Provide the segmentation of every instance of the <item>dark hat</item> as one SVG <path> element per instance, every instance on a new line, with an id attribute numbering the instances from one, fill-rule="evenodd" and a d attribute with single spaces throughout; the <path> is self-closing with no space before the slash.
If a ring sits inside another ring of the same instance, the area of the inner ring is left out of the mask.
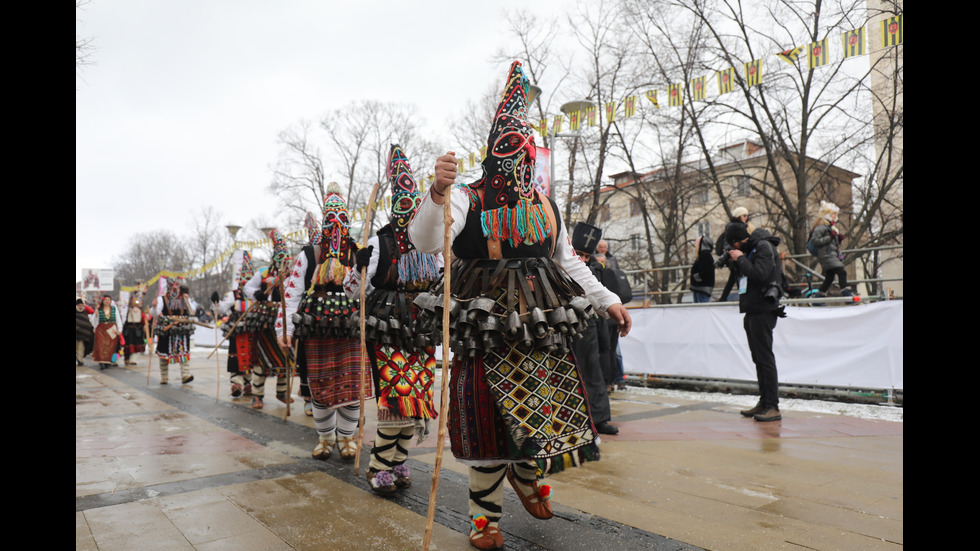
<path id="1" fill-rule="evenodd" d="M 571 243 L 576 252 L 592 255 L 594 254 L 596 247 L 602 236 L 602 231 L 597 227 L 583 222 L 579 222 L 574 226 Z"/>
<path id="2" fill-rule="evenodd" d="M 738 222 L 732 222 L 727 225 L 725 231 L 725 236 L 729 243 L 735 244 L 737 242 L 750 237 L 746 224 Z"/>

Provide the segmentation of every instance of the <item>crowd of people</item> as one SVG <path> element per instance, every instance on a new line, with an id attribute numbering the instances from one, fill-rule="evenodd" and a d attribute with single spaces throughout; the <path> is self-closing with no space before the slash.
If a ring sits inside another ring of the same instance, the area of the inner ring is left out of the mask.
<path id="1" fill-rule="evenodd" d="M 458 184 L 456 155 L 450 151 L 435 160 L 433 183 L 421 194 L 404 151 L 392 144 L 387 173 L 392 200 L 388 223 L 360 245 L 350 236 L 351 219 L 339 187 L 330 186 L 319 215 L 307 215 L 308 241 L 293 259 L 279 230 L 270 231 L 271 263 L 258 271 L 246 251 L 240 257 L 231 292 L 211 295 L 212 309 L 223 322 L 231 397 L 249 397 L 251 408 L 263 409 L 266 379 L 275 378 L 275 399 L 292 404 L 291 369 L 298 373 L 305 414 L 313 418 L 316 435 L 311 456 L 326 461 L 336 451 L 343 461 L 353 461 L 357 451 L 355 439 L 364 399 L 376 400 L 377 428 L 366 478 L 375 494 L 388 496 L 412 485 L 407 460 L 410 440 L 423 440 L 439 417 L 433 399 L 435 348 L 446 337 L 452 351 L 447 422 L 453 455 L 469 469 L 470 545 L 479 549 L 502 549 L 503 479 L 507 478 L 527 512 L 538 519 L 552 518 L 550 487 L 541 481 L 545 476 L 599 459 L 601 435 L 615 435 L 620 430 L 612 423 L 609 393 L 626 388 L 619 338 L 628 335 L 633 321 L 624 305 L 632 299 L 628 282 L 598 227 L 579 222 L 568 236 L 555 202 L 534 189 L 535 140 L 526 116 L 528 82 L 518 61 L 508 72 L 504 93 L 493 119 L 480 180 Z M 690 273 L 695 303 L 711 300 L 718 255 L 731 272 L 720 299 L 738 284 L 740 310 L 759 381 L 760 403 L 741 414 L 761 422 L 781 420 L 772 334 L 778 318 L 785 315 L 773 287 L 779 282 L 778 239 L 751 223 L 745 208 L 738 208 L 716 244 L 706 235 L 696 240 L 697 259 Z M 168 384 L 169 366 L 178 363 L 182 385 L 192 382 L 189 335 L 201 312 L 180 278 L 173 278 L 145 313 L 145 289 L 132 293 L 122 313 L 107 295 L 94 308 L 76 299 L 76 361 L 79 366 L 89 352 L 101 369 L 116 364 L 121 352 L 127 366 L 155 337 L 161 384 Z M 839 252 L 835 210 L 828 204 L 812 234 L 824 269 L 845 288 L 846 276 L 832 257 Z M 451 282 L 448 312 L 443 310 L 446 275 Z M 450 316 L 450 335 L 442 335 L 442 316 Z M 369 364 L 371 379 L 361 380 L 361 362 Z M 447 237 L 453 261 L 445 264 Z"/>

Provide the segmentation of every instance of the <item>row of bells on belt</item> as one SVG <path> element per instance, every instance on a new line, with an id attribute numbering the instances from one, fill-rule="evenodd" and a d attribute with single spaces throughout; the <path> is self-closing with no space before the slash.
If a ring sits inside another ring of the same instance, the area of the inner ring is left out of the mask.
<path id="1" fill-rule="evenodd" d="M 269 329 L 274 329 L 277 315 L 278 312 L 274 306 L 256 305 L 251 310 L 246 313 L 244 318 L 238 325 L 235 332 L 257 332 Z"/>
<path id="2" fill-rule="evenodd" d="M 411 324 L 395 317 L 379 318 L 371 314 L 365 321 L 365 340 L 401 349 L 418 350 L 428 345 L 429 340 L 421 331 L 417 331 Z"/>
<path id="3" fill-rule="evenodd" d="M 319 318 L 307 312 L 297 312 L 293 314 L 292 319 L 294 326 L 294 335 L 298 338 L 312 337 L 317 338 L 356 338 L 360 336 L 359 318 L 356 311 L 348 311 L 349 315 L 337 315 L 330 313 L 321 313 Z"/>
<path id="4" fill-rule="evenodd" d="M 474 357 L 481 352 L 501 347 L 508 343 L 516 342 L 525 349 L 539 348 L 551 353 L 567 354 L 569 341 L 586 330 L 589 317 L 595 316 L 595 307 L 586 297 L 579 296 L 571 298 L 565 306 L 558 305 L 546 312 L 535 306 L 526 315 L 527 321 L 522 321 L 520 313 L 512 310 L 504 316 L 493 312 L 496 300 L 481 296 L 470 301 L 460 301 L 450 297 L 450 345 L 455 352 Z M 440 342 L 442 338 L 440 322 L 444 311 L 443 297 L 430 293 L 421 293 L 414 302 L 419 309 L 419 324 L 424 327 L 435 326 L 432 332 L 432 342 Z"/>
<path id="5" fill-rule="evenodd" d="M 176 336 L 193 334 L 195 329 L 193 323 L 172 319 L 161 315 L 154 327 L 154 335 L 158 336 L 165 335 L 172 335 Z M 169 330 L 164 329 L 173 323 Z"/>

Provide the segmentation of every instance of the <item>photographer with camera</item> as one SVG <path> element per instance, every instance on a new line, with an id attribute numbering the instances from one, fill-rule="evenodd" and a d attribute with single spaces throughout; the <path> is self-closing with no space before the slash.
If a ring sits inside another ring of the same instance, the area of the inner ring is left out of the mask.
<path id="1" fill-rule="evenodd" d="M 752 358 L 756 368 L 760 399 L 755 407 L 740 412 L 743 416 L 752 417 L 757 421 L 765 422 L 782 420 L 779 408 L 777 367 L 772 349 L 774 328 L 779 317 L 785 317 L 784 307 L 778 304 L 782 294 L 781 279 L 781 267 L 777 257 L 776 248 L 780 243 L 779 238 L 774 237 L 766 230 L 759 228 L 750 235 L 744 225 L 739 223 L 730 223 L 726 228 L 726 234 L 734 247 L 729 253 L 738 277 L 739 287 L 739 311 L 744 314 L 743 324 Z"/>
<path id="2" fill-rule="evenodd" d="M 729 251 L 733 249 L 733 240 L 727 237 L 727 228 L 719 238 L 716 247 L 716 253 L 718 257 L 714 265 L 715 269 L 727 268 L 730 270 L 729 277 L 718 300 L 719 302 L 723 302 L 727 301 L 737 278 L 736 273 L 730 259 Z M 746 230 L 750 236 L 755 229 L 755 225 L 749 221 L 749 217 L 748 210 L 744 207 L 737 207 L 732 211 L 732 215 L 730 219 L 730 224 L 734 223 L 741 224 Z"/>

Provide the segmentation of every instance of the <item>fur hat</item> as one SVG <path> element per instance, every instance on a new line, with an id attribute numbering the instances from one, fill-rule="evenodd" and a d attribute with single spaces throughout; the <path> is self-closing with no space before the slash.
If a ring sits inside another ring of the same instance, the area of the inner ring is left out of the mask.
<path id="1" fill-rule="evenodd" d="M 738 218 L 744 215 L 746 216 L 749 214 L 747 208 L 743 207 L 736 207 L 732 212 L 732 216 L 737 219 Z"/>
<path id="2" fill-rule="evenodd" d="M 821 200 L 820 207 L 817 217 L 830 222 L 838 215 L 840 210 L 838 206 L 831 202 Z"/>

